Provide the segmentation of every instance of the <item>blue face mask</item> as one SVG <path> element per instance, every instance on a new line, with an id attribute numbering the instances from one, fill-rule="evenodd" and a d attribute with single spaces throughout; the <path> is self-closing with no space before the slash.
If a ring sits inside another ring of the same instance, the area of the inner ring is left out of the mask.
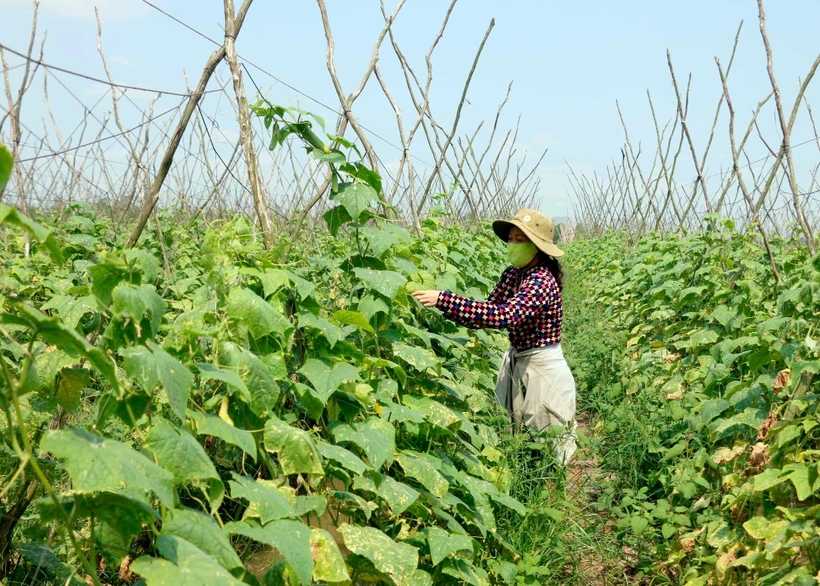
<path id="1" fill-rule="evenodd" d="M 514 243 L 508 242 L 507 247 L 508 258 L 511 265 L 518 268 L 522 268 L 526 266 L 534 259 L 538 252 L 537 248 L 532 242 L 518 243 Z"/>

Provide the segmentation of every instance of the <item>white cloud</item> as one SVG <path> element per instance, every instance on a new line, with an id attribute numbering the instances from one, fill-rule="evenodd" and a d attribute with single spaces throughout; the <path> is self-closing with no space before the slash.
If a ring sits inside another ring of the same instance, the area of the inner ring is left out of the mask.
<path id="1" fill-rule="evenodd" d="M 94 7 L 98 7 L 102 21 L 128 20 L 139 17 L 146 13 L 148 9 L 147 5 L 135 0 L 40 0 L 40 11 L 52 13 L 64 17 L 87 19 L 95 19 Z M 21 5 L 32 5 L 31 0 L 0 0 L 0 6 Z"/>

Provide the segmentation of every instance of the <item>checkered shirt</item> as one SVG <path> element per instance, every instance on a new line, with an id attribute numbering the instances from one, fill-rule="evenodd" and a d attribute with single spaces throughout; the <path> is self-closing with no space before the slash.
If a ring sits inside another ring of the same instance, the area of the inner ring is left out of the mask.
<path id="1" fill-rule="evenodd" d="M 537 265 L 528 269 L 519 269 L 511 266 L 505 270 L 486 302 L 476 301 L 448 291 L 440 292 L 436 306 L 448 318 L 466 327 L 473 329 L 483 328 L 508 329 L 508 336 L 511 344 L 516 350 L 521 351 L 560 343 L 563 318 L 561 292 L 554 277 L 546 266 Z"/>

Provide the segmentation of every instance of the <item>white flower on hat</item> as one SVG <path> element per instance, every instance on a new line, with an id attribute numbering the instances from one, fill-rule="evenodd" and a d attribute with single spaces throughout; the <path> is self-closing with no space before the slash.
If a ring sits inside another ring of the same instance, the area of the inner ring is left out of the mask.
<path id="1" fill-rule="evenodd" d="M 529 222 L 531 221 L 531 217 L 530 215 L 526 215 L 523 217 L 523 221 L 525 222 Z"/>

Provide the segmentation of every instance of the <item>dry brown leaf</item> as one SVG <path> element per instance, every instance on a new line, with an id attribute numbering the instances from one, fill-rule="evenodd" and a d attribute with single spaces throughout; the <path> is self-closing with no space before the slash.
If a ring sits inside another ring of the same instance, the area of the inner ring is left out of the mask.
<path id="1" fill-rule="evenodd" d="M 666 362 L 673 363 L 680 359 L 682 357 L 678 354 L 669 354 L 664 356 L 664 359 Z"/>
<path id="2" fill-rule="evenodd" d="M 683 398 L 683 394 L 682 390 L 679 390 L 672 393 L 667 393 L 664 397 L 668 400 L 679 400 Z"/>
<path id="3" fill-rule="evenodd" d="M 725 553 L 719 557 L 716 563 L 716 567 L 721 574 L 727 570 L 729 564 L 737 559 L 737 555 L 733 552 Z"/>
<path id="4" fill-rule="evenodd" d="M 751 447 L 751 454 L 749 460 L 749 464 L 753 471 L 758 472 L 762 470 L 769 463 L 769 446 L 763 443 L 758 443 Z"/>
<path id="5" fill-rule="evenodd" d="M 777 373 L 772 389 L 776 393 L 782 389 L 788 387 L 790 383 L 790 376 L 791 372 L 790 369 L 783 369 Z"/>
<path id="6" fill-rule="evenodd" d="M 724 447 L 718 448 L 713 455 L 712 459 L 715 463 L 720 464 L 729 462 L 733 460 L 743 453 L 747 449 L 747 444 L 743 443 L 737 443 L 732 448 Z"/>
<path id="7" fill-rule="evenodd" d="M 120 565 L 118 572 L 118 576 L 121 580 L 126 581 L 130 581 L 132 576 L 132 572 L 130 568 L 131 562 L 131 556 L 126 556 Z"/>
<path id="8" fill-rule="evenodd" d="M 758 441 L 766 440 L 768 436 L 770 431 L 778 421 L 777 414 L 774 408 L 772 408 L 766 420 L 762 423 L 757 436 Z"/>

